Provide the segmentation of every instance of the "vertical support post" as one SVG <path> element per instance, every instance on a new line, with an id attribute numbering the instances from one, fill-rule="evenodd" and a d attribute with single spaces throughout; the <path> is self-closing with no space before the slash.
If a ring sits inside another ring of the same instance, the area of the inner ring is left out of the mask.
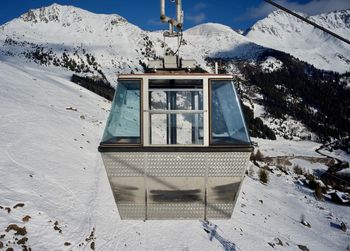
<path id="1" fill-rule="evenodd" d="M 182 1 L 180 0 L 176 0 L 176 8 L 177 18 L 177 22 L 181 24 L 182 14 Z"/>
<path id="2" fill-rule="evenodd" d="M 192 144 L 198 144 L 199 142 L 199 114 L 193 114 L 192 121 Z M 191 105 L 192 110 L 199 110 L 199 97 L 198 92 L 191 92 Z"/>
<path id="3" fill-rule="evenodd" d="M 170 21 L 169 23 L 169 34 L 172 36 L 174 33 L 174 26 Z"/>
<path id="4" fill-rule="evenodd" d="M 170 114 L 166 114 L 167 126 L 167 145 L 171 144 L 171 119 Z M 166 92 L 166 98 L 167 106 L 167 110 L 171 110 L 171 102 L 170 98 L 171 92 L 167 91 Z"/>
<path id="5" fill-rule="evenodd" d="M 209 136 L 210 138 L 209 125 L 210 121 L 209 120 L 209 102 L 211 101 L 209 95 L 209 82 L 208 78 L 204 78 L 203 81 L 203 111 L 204 109 L 203 118 L 203 136 L 204 140 L 203 145 L 205 146 L 209 146 Z"/>
<path id="6" fill-rule="evenodd" d="M 177 121 L 176 120 L 177 115 L 175 114 L 170 114 L 171 128 L 171 144 L 177 144 L 177 125 L 176 127 Z M 176 92 L 170 92 L 170 100 L 171 110 L 176 110 Z"/>
<path id="7" fill-rule="evenodd" d="M 204 186 L 205 186 L 204 189 L 204 220 L 207 221 L 207 212 L 208 190 L 208 176 L 209 172 L 208 167 L 209 169 L 208 162 L 208 154 L 210 154 L 209 152 L 205 152 L 205 169 Z"/>
<path id="8" fill-rule="evenodd" d="M 144 171 L 144 177 L 145 193 L 145 220 L 148 220 L 148 188 L 147 175 L 148 163 L 148 159 L 149 157 L 147 152 L 142 154 L 144 154 L 144 162 L 145 166 Z"/>
<path id="9" fill-rule="evenodd" d="M 165 17 L 165 0 L 160 0 L 160 4 L 161 16 L 161 20 L 164 15 Z"/>
<path id="10" fill-rule="evenodd" d="M 151 110 L 150 109 L 149 104 L 150 106 L 149 99 L 149 78 L 147 77 L 143 77 L 142 84 L 142 96 L 141 94 L 143 105 L 143 112 L 142 116 L 143 122 L 143 132 L 142 134 L 143 138 L 142 143 L 143 141 L 144 146 L 149 146 L 151 142 L 151 129 L 150 113 L 145 111 Z"/>

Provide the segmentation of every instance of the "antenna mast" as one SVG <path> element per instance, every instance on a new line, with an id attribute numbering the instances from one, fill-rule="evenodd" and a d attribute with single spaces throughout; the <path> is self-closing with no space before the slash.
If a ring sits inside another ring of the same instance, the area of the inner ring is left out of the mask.
<path id="1" fill-rule="evenodd" d="M 164 46 L 164 58 L 161 59 L 149 60 L 148 67 L 149 69 L 153 69 L 153 71 L 160 70 L 170 70 L 168 69 L 177 70 L 183 70 L 190 71 L 196 67 L 196 61 L 192 59 L 182 59 L 179 55 L 179 51 L 182 41 L 183 32 L 184 12 L 182 8 L 182 0 L 171 0 L 171 2 L 175 3 L 176 7 L 176 19 L 171 18 L 166 15 L 165 0 L 160 0 L 160 19 L 162 23 L 169 23 L 169 30 L 163 33 L 164 39 L 165 44 L 165 38 L 169 37 L 172 38 L 177 38 L 177 50 L 171 55 L 166 55 L 166 49 Z"/>
<path id="2" fill-rule="evenodd" d="M 160 12 L 160 19 L 162 23 L 168 23 L 169 25 L 169 31 L 164 32 L 164 37 L 177 37 L 182 32 L 184 16 L 184 13 L 182 9 L 182 0 L 172 0 L 170 1 L 175 2 L 176 6 L 176 20 L 167 16 L 166 17 L 165 6 L 165 0 L 160 0 L 160 7 L 161 5 Z M 176 30 L 178 31 L 174 31 L 174 28 L 178 29 Z"/>

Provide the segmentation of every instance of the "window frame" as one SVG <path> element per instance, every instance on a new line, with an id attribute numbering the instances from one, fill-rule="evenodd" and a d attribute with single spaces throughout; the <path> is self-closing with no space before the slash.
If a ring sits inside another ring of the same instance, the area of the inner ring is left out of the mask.
<path id="1" fill-rule="evenodd" d="M 148 131 L 149 135 L 148 140 L 149 141 L 147 146 L 154 147 L 205 147 L 205 134 L 203 134 L 202 144 L 151 144 L 152 139 L 151 128 L 151 114 L 163 114 L 167 115 L 174 114 L 202 114 L 203 131 L 204 133 L 205 122 L 204 117 L 206 112 L 204 108 L 205 99 L 204 96 L 205 88 L 204 79 L 200 78 L 194 79 L 189 78 L 188 80 L 201 80 L 201 89 L 181 87 L 182 88 L 178 88 L 178 91 L 190 91 L 188 92 L 194 91 L 201 92 L 203 97 L 202 103 L 203 109 L 201 110 L 152 110 L 150 106 L 150 92 L 154 90 L 158 90 L 167 92 L 177 91 L 177 88 L 168 87 L 166 88 L 150 88 L 149 85 L 153 78 L 149 78 L 147 82 L 147 89 L 145 94 L 148 98 L 148 110 L 145 110 L 142 112 L 147 113 L 148 118 Z"/>
<path id="2" fill-rule="evenodd" d="M 208 134 L 209 140 L 209 146 L 212 147 L 240 147 L 244 146 L 251 145 L 251 141 L 245 117 L 241 107 L 240 102 L 237 103 L 240 110 L 248 139 L 248 142 L 244 144 L 224 143 L 214 143 L 213 141 L 212 126 L 212 87 L 213 81 L 228 81 L 232 82 L 235 93 L 238 100 L 239 101 L 240 99 L 234 84 L 235 84 L 234 79 L 230 78 L 209 78 L 208 81 L 208 98 L 209 118 L 209 131 L 208 129 L 209 136 Z"/>
<path id="3" fill-rule="evenodd" d="M 102 142 L 101 144 L 104 146 L 123 147 L 127 146 L 134 147 L 138 147 L 143 146 L 143 78 L 119 78 L 118 81 L 117 85 L 120 83 L 118 82 L 127 81 L 131 82 L 133 81 L 138 82 L 140 86 L 140 93 L 139 106 L 140 126 L 139 130 L 140 134 L 140 142 L 138 143 L 106 143 Z M 117 101 L 115 99 L 117 94 L 117 90 L 118 86 L 116 86 L 115 91 L 115 92 L 112 103 L 111 102 L 111 107 L 112 109 L 113 102 Z M 109 119 L 108 117 L 107 122 L 108 124 Z"/>

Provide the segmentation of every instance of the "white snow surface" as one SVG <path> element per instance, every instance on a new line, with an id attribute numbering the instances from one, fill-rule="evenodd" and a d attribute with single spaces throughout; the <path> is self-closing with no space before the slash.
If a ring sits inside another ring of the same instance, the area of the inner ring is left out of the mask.
<path id="1" fill-rule="evenodd" d="M 312 174 L 315 171 L 321 170 L 322 171 L 326 171 L 328 168 L 329 167 L 324 164 L 323 164 L 316 162 L 312 162 L 302 159 L 294 158 L 296 159 L 291 160 L 291 163 L 295 165 L 297 165 Z"/>
<path id="2" fill-rule="evenodd" d="M 331 157 L 333 157 L 341 160 L 342 161 L 349 162 L 350 164 L 350 155 L 348 154 L 344 151 L 339 149 L 335 150 L 332 151 L 332 152 L 322 149 L 320 152 L 325 154 Z"/>
<path id="3" fill-rule="evenodd" d="M 283 63 L 279 60 L 273 57 L 269 56 L 265 61 L 260 64 L 262 68 L 263 72 L 268 73 L 269 73 L 280 70 L 283 66 Z"/>
<path id="4" fill-rule="evenodd" d="M 335 71 L 343 73 L 350 70 L 350 45 L 345 43 L 302 21 L 280 10 L 279 10 L 272 13 L 252 26 L 246 36 L 252 41 L 263 46 L 286 52 L 294 56 L 315 66 L 316 68 Z M 318 24 L 350 40 L 350 10 L 342 10 L 329 13 L 312 16 L 308 18 Z"/>
<path id="5" fill-rule="evenodd" d="M 143 72 L 140 62 L 147 64 L 149 59 L 159 56 L 163 56 L 166 48 L 177 50 L 177 39 L 164 39 L 161 31 L 150 32 L 145 31 L 130 23 L 122 17 L 116 14 L 108 15 L 95 14 L 72 6 L 65 6 L 54 4 L 47 7 L 32 10 L 0 27 L 0 55 L 18 56 L 23 57 L 29 52 L 36 51 L 36 46 L 44 47 L 44 52 L 52 52 L 54 58 L 62 58 L 64 53 L 77 62 L 87 64 L 86 52 L 92 54 L 110 82 L 115 83 L 117 73 Z M 206 65 L 205 57 L 230 57 L 242 59 L 256 58 L 265 48 L 253 43 L 247 38 L 227 26 L 213 23 L 207 23 L 192 28 L 184 32 L 185 43 L 181 46 L 181 56 L 186 59 L 195 59 L 197 63 L 210 72 L 211 68 Z"/>
<path id="6" fill-rule="evenodd" d="M 345 233 L 334 227 L 343 221 L 350 225 L 350 208 L 315 200 L 311 191 L 295 184 L 292 176 L 270 174 L 269 185 L 262 185 L 255 176 L 245 178 L 235 211 L 230 220 L 211 222 L 218 225 L 217 233 L 211 242 L 200 221 L 121 221 L 113 198 L 100 155 L 97 150 L 110 106 L 109 102 L 69 81 L 73 72 L 52 66 L 45 67 L 26 61 L 23 54 L 39 45 L 50 49 L 60 58 L 64 52 L 72 58 L 86 62 L 84 50 L 94 55 L 109 80 L 115 83 L 116 72 L 142 71 L 138 60 L 147 62 L 149 54 L 161 55 L 163 51 L 161 45 L 163 40 L 160 32 L 146 32 L 131 24 L 118 15 L 97 15 L 74 7 L 55 5 L 32 11 L 0 27 L 0 140 L 0 207 L 0 235 L 6 235 L 1 241 L 10 241 L 15 250 L 23 250 L 20 246 L 13 243 L 15 236 L 13 231 L 5 232 L 6 226 L 14 223 L 27 228 L 28 245 L 34 250 L 91 250 L 91 243 L 95 241 L 97 250 L 272 250 L 268 242 L 275 243 L 277 237 L 283 242 L 283 246 L 275 246 L 275 250 L 299 250 L 297 244 L 306 245 L 311 250 L 344 250 L 350 241 L 350 231 Z M 215 24 L 204 24 L 185 31 L 186 44 L 182 47 L 184 58 L 194 58 L 205 67 L 205 56 L 229 56 L 247 58 L 257 55 L 263 48 L 226 26 Z M 314 151 L 320 145 L 310 141 L 290 141 L 279 138 L 275 141 L 254 139 L 265 156 L 294 156 L 321 157 Z M 312 227 L 308 228 L 299 223 L 303 213 Z M 22 218 L 28 214 L 31 218 L 28 223 L 22 222 Z M 86 240 L 95 228 L 94 239 Z M 23 207 L 13 208 L 18 203 L 24 203 Z M 56 220 L 61 232 L 54 229 Z M 10 213 L 6 212 L 6 207 L 12 208 Z M 165 46 L 175 47 L 171 42 Z M 10 38 L 15 42 L 4 42 Z"/>
<path id="7" fill-rule="evenodd" d="M 315 157 L 320 157 L 320 155 L 314 151 L 321 146 L 320 144 L 312 141 L 301 141 L 287 140 L 277 136 L 277 140 L 266 140 L 258 138 L 251 138 L 253 142 L 257 143 L 259 148 L 263 155 L 272 157 L 283 156 L 293 156 L 298 157 L 296 156 Z"/>
<path id="8" fill-rule="evenodd" d="M 116 14 L 106 15 L 92 13 L 76 7 L 54 4 L 47 7 L 31 10 L 17 18 L 5 24 L 0 26 L 0 55 L 25 57 L 30 52 L 35 52 L 39 48 L 46 53 L 50 52 L 53 59 L 62 59 L 65 53 L 69 59 L 73 59 L 79 64 L 88 65 L 87 52 L 95 58 L 98 65 L 96 69 L 89 68 L 96 73 L 98 69 L 102 69 L 107 78 L 112 84 L 116 84 L 116 73 L 143 72 L 142 63 L 147 64 L 149 59 L 163 55 L 165 49 L 169 48 L 176 52 L 176 39 L 164 39 L 161 31 L 145 31 L 130 23 L 124 18 Z M 186 59 L 195 59 L 200 66 L 206 70 L 213 71 L 204 59 L 208 57 L 216 58 L 257 59 L 267 47 L 287 52 L 319 68 L 343 72 L 350 69 L 350 54 L 349 46 L 332 38 L 281 12 L 275 12 L 253 26 L 250 32 L 245 37 L 228 26 L 216 23 L 201 24 L 185 31 L 183 36 L 185 43 L 180 47 L 181 56 Z M 340 11 L 332 13 L 311 17 L 321 24 L 345 36 L 350 37 L 349 26 L 349 11 Z M 283 67 L 279 61 L 270 58 L 261 66 L 267 71 L 274 71 Z"/>
<path id="9" fill-rule="evenodd" d="M 27 228 L 28 245 L 34 250 L 90 250 L 92 241 L 96 242 L 96 250 L 272 250 L 267 242 L 276 243 L 278 238 L 283 242 L 283 246 L 275 246 L 279 250 L 298 250 L 297 244 L 306 245 L 311 250 L 344 250 L 350 239 L 349 232 L 344 233 L 335 227 L 342 221 L 350 223 L 350 208 L 315 200 L 311 191 L 295 184 L 292 176 L 270 174 L 269 185 L 262 185 L 255 176 L 245 178 L 233 216 L 230 220 L 219 220 L 211 223 L 218 226 L 217 233 L 211 242 L 200 221 L 121 221 L 116 208 L 100 155 L 97 150 L 110 103 L 94 94 L 70 82 L 71 72 L 20 62 L 6 62 L 2 60 L 0 64 L 0 136 L 2 143 L 0 147 L 0 206 L 12 208 L 10 213 L 1 208 L 0 213 L 0 234 L 6 234 L 3 241 L 14 241 L 14 231 L 4 232 L 7 226 L 14 223 Z M 310 142 L 293 142 L 280 139 L 273 141 L 257 140 L 264 154 L 275 155 L 288 154 L 313 156 L 317 144 Z M 303 213 L 312 227 L 308 228 L 299 223 Z M 32 218 L 24 224 L 21 218 L 28 215 Z M 86 241 L 94 227 L 94 239 Z M 63 233 L 54 230 L 55 220 Z M 21 246 L 9 243 L 16 250 L 22 250 Z M 13 208 L 17 203 L 24 203 L 23 207 Z M 78 110 L 66 110 L 67 106 Z M 70 246 L 65 246 L 64 242 L 69 242 Z"/>

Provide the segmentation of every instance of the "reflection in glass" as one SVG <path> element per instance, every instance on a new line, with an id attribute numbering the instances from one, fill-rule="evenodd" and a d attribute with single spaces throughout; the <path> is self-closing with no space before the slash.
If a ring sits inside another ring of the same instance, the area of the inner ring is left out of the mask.
<path id="1" fill-rule="evenodd" d="M 211 144 L 246 144 L 250 143 L 249 136 L 246 127 L 241 109 L 237 95 L 234 86 L 233 82 L 229 80 L 216 80 L 211 82 Z"/>
<path id="2" fill-rule="evenodd" d="M 155 89 L 150 88 L 149 96 L 150 104 L 150 143 L 156 145 L 177 144 L 182 145 L 203 144 L 203 93 L 202 89 L 188 89 L 184 88 L 178 89 L 162 88 L 164 89 L 154 88 Z"/>
<path id="3" fill-rule="evenodd" d="M 140 90 L 141 82 L 138 80 L 125 80 L 118 83 L 111 109 L 110 115 L 107 121 L 106 128 L 102 140 L 103 143 L 134 144 L 140 144 Z"/>
<path id="4" fill-rule="evenodd" d="M 176 144 L 185 145 L 193 145 L 191 144 L 202 145 L 203 143 L 203 113 L 189 114 L 164 114 L 150 113 L 150 122 L 151 140 L 151 144 L 156 145 Z M 176 124 L 171 124 L 171 116 L 175 116 L 176 120 Z M 172 135 L 170 135 L 174 133 L 176 134 L 175 141 L 173 141 Z"/>

